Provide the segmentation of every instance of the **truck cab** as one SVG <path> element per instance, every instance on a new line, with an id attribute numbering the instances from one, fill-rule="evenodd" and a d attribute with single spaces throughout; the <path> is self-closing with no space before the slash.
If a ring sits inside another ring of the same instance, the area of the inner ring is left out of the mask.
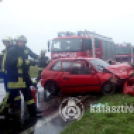
<path id="1" fill-rule="evenodd" d="M 83 57 L 94 58 L 98 58 L 102 59 L 106 61 L 109 59 L 115 60 L 114 59 L 114 43 L 112 39 L 95 33 L 96 32 L 84 31 L 79 31 L 75 33 L 71 32 L 60 32 L 58 33 L 58 37 L 54 38 L 51 42 L 51 46 L 50 43 L 49 41 L 48 45 L 49 43 L 48 48 L 49 49 L 51 53 L 51 57 L 52 59 L 64 57 Z M 51 47 L 51 50 L 50 48 Z"/>
<path id="2" fill-rule="evenodd" d="M 133 46 L 129 43 L 124 43 L 122 44 L 117 44 L 115 45 L 115 49 L 116 53 L 115 54 L 115 58 L 117 63 L 133 63 L 134 54 L 133 53 Z"/>

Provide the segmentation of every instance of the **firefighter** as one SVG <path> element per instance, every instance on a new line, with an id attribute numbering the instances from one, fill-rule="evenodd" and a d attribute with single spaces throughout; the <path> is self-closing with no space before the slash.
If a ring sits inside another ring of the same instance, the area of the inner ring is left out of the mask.
<path id="1" fill-rule="evenodd" d="M 29 70 L 31 65 L 34 66 L 35 65 L 35 59 L 38 59 L 40 57 L 38 55 L 33 52 L 32 51 L 31 49 L 26 46 L 27 40 L 27 38 L 22 35 L 19 36 L 15 39 L 14 40 L 17 44 L 17 40 L 19 40 L 20 39 L 21 41 L 21 36 L 24 40 L 25 44 L 23 47 L 24 53 L 24 57 L 26 65 L 24 68 L 24 72 L 26 76 L 27 74 L 27 83 L 29 87 L 33 85 L 33 83 L 31 79 L 29 74 Z M 28 58 L 29 56 L 34 59 L 34 60 L 29 60 Z"/>
<path id="2" fill-rule="evenodd" d="M 29 59 L 28 61 L 27 58 L 29 53 L 34 56 L 30 49 L 25 46 L 27 42 L 27 40 L 25 36 L 21 35 L 22 36 L 18 36 L 15 41 L 16 41 L 16 45 L 8 50 L 7 53 L 5 64 L 5 66 L 7 73 L 7 85 L 8 91 L 6 95 L 5 99 L 2 104 L 3 104 L 1 108 L 0 109 L 0 113 L 3 114 L 5 109 L 6 109 L 6 105 L 14 104 L 14 99 L 17 93 L 21 91 L 22 95 L 23 94 L 25 102 L 26 102 L 28 111 L 29 111 L 30 116 L 35 117 L 37 117 L 39 112 L 37 110 L 34 100 L 32 96 L 31 91 L 29 88 L 30 84 L 31 84 L 31 80 L 29 76 L 28 71 L 30 63 Z"/>
<path id="3" fill-rule="evenodd" d="M 13 45 L 13 39 L 10 37 L 6 37 L 2 39 L 2 41 L 6 48 L 1 52 L 1 56 L 0 65 L 1 63 L 0 72 L 0 77 L 1 75 L 0 79 L 1 77 L 4 81 L 4 86 L 6 91 L 7 91 L 7 87 L 6 84 L 7 86 L 6 81 L 6 71 L 4 67 L 5 61 L 7 50 L 11 48 Z"/>
<path id="4" fill-rule="evenodd" d="M 44 69 L 45 69 L 49 62 L 48 57 L 46 55 L 46 50 L 44 49 L 45 50 L 41 50 L 41 53 L 39 57 L 38 64 L 38 76 L 34 83 L 34 85 L 36 88 L 39 81 L 41 78 L 41 73 L 43 70 Z"/>
<path id="5" fill-rule="evenodd" d="M 14 47 L 13 43 L 13 39 L 10 37 L 5 37 L 7 38 L 3 38 L 2 41 L 6 48 L 2 51 L 1 57 L 1 61 L 0 76 L 1 76 L 0 79 L 1 77 L 4 81 L 4 83 L 5 91 L 8 92 L 7 83 L 7 78 L 5 66 L 5 62 L 7 53 L 7 51 L 13 47 Z M 21 105 L 21 97 L 19 92 L 18 92 L 15 97 L 14 99 L 15 103 L 13 104 L 17 105 L 15 104 L 20 105 Z M 8 110 L 11 105 L 6 104 L 8 105 L 4 106 L 6 107 L 5 112 L 6 115 L 9 115 Z M 3 102 L 2 105 L 0 106 L 2 109 L 3 105 Z M 4 98 L 3 101 L 4 102 L 6 98 Z"/>

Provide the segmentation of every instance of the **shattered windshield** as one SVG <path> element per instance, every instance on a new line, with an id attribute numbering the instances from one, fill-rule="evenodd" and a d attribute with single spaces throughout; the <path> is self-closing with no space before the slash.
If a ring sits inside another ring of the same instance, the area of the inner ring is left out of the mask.
<path id="1" fill-rule="evenodd" d="M 90 60 L 90 61 L 97 70 L 97 71 L 102 72 L 103 68 L 107 68 L 109 65 L 108 63 L 100 59 L 94 59 Z"/>
<path id="2" fill-rule="evenodd" d="M 57 39 L 53 40 L 51 50 L 51 52 L 75 52 L 82 51 L 82 39 L 78 38 L 69 38 L 67 39 Z"/>

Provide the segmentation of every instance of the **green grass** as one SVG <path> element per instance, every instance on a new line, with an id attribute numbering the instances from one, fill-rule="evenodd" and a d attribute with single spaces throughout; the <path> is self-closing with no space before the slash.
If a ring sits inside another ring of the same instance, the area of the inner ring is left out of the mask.
<path id="1" fill-rule="evenodd" d="M 134 113 L 96 113 L 90 113 L 90 109 L 88 109 L 85 113 L 82 119 L 78 121 L 75 121 L 72 123 L 61 132 L 61 134 L 134 134 Z M 112 96 L 105 96 L 100 99 L 97 103 L 108 103 L 109 106 L 116 106 L 125 105 L 127 102 L 127 105 L 130 105 L 134 103 L 134 97 L 126 95 L 120 94 L 116 94 Z"/>

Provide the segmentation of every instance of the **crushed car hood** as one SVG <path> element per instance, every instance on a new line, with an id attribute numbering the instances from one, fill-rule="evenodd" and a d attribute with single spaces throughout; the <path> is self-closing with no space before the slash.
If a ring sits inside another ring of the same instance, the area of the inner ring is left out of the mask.
<path id="1" fill-rule="evenodd" d="M 125 79 L 129 77 L 133 72 L 133 69 L 131 65 L 127 64 L 121 64 L 119 65 L 111 65 L 107 67 L 108 70 L 114 74 L 120 77 L 120 79 Z"/>

